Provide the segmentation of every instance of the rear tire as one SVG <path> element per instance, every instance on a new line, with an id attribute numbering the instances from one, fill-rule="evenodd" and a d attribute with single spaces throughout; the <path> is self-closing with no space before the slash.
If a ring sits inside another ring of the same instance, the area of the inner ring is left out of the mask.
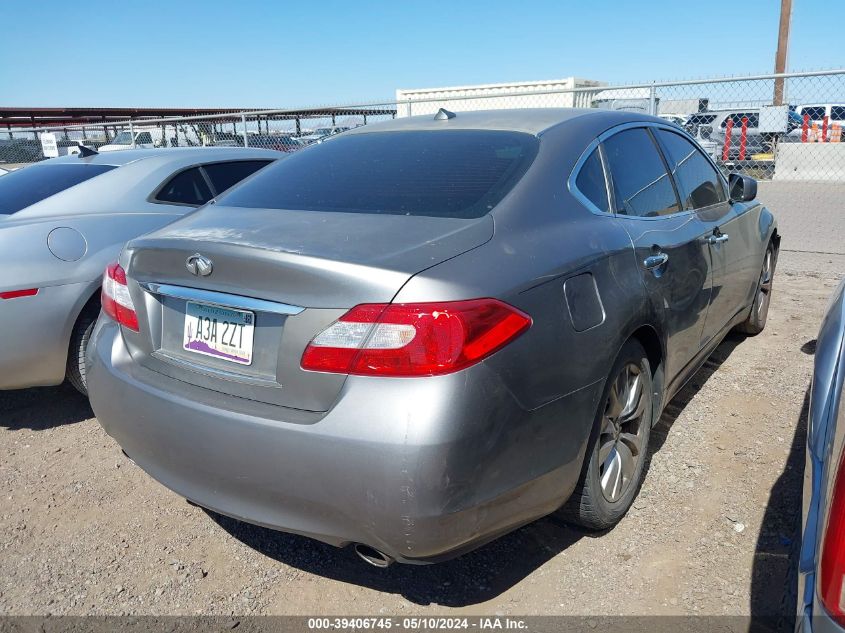
<path id="1" fill-rule="evenodd" d="M 771 297 L 775 264 L 775 253 L 773 243 L 768 243 L 755 295 L 748 318 L 742 323 L 736 326 L 736 330 L 741 333 L 752 336 L 761 333 L 765 328 Z"/>
<path id="2" fill-rule="evenodd" d="M 74 326 L 70 339 L 66 375 L 67 381 L 82 394 L 88 396 L 86 377 L 85 357 L 89 340 L 100 311 L 100 305 L 98 301 L 92 301 L 84 307 Z"/>
<path id="3" fill-rule="evenodd" d="M 615 525 L 629 509 L 640 488 L 649 441 L 654 403 L 651 368 L 645 350 L 639 342 L 632 339 L 623 346 L 609 376 L 597 414 L 581 477 L 571 497 L 559 512 L 563 519 L 590 530 L 605 530 Z"/>

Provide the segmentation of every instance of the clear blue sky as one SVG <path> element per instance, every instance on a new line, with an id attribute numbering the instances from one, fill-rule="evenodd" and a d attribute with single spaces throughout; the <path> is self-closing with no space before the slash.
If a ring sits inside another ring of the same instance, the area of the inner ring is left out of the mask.
<path id="1" fill-rule="evenodd" d="M 575 76 L 617 83 L 771 72 L 776 44 L 780 0 L 721 0 L 559 1 L 506 0 L 468 1 L 414 0 L 372 1 L 198 0 L 126 2 L 44 0 L 3 2 L 3 35 L 0 41 L 0 106 L 54 106 L 293 107 L 392 98 L 396 89 L 558 78 Z M 832 0 L 794 0 L 789 70 L 806 70 L 845 66 L 845 45 L 840 14 Z"/>

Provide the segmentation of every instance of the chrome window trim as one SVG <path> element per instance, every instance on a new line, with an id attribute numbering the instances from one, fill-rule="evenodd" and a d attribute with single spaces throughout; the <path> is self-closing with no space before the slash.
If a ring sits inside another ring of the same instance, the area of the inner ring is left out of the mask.
<path id="1" fill-rule="evenodd" d="M 595 148 L 599 146 L 607 139 L 622 131 L 635 128 L 662 129 L 678 134 L 690 141 L 707 159 L 717 172 L 722 183 L 723 191 L 727 194 L 729 190 L 727 180 L 722 172 L 707 152 L 703 151 L 693 137 L 684 130 L 670 124 L 656 121 L 636 121 L 618 125 L 610 128 L 601 134 L 590 143 L 581 155 L 573 168 L 567 183 L 567 187 L 571 194 L 593 214 L 602 216 L 621 217 L 643 221 L 653 221 L 695 214 L 702 209 L 685 209 L 673 214 L 649 217 L 618 214 L 614 208 L 610 174 L 603 151 L 599 151 L 604 171 L 610 212 L 601 211 L 578 189 L 575 183 L 581 168 Z M 664 161 L 663 152 L 658 139 L 653 135 L 657 150 Z M 677 192 L 677 186 L 670 171 L 668 175 Z"/>
<path id="2" fill-rule="evenodd" d="M 304 311 L 302 307 L 249 297 L 219 292 L 166 284 L 147 282 L 139 282 L 139 287 L 152 294 L 205 303 L 222 307 L 272 313 L 289 316 L 296 315 Z"/>

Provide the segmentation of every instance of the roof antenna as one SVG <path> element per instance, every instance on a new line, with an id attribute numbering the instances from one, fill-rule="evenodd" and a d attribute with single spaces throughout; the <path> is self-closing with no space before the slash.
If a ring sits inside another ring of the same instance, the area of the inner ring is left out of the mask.
<path id="1" fill-rule="evenodd" d="M 78 155 L 80 159 L 98 155 L 97 151 L 82 144 L 78 142 L 77 146 L 79 150 Z"/>
<path id="2" fill-rule="evenodd" d="M 447 120 L 455 118 L 456 114 L 441 107 L 435 115 L 433 120 Z"/>

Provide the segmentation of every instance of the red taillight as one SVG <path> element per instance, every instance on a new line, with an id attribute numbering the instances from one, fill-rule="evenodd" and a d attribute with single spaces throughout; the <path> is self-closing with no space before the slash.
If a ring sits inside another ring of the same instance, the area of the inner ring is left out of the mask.
<path id="1" fill-rule="evenodd" d="M 821 555 L 819 587 L 819 596 L 825 608 L 838 623 L 845 625 L 845 556 L 845 467 L 840 458 L 840 462 L 829 507 L 828 519 L 825 531 Z"/>
<path id="2" fill-rule="evenodd" d="M 107 267 L 103 278 L 101 298 L 101 303 L 104 313 L 120 324 L 125 326 L 135 331 L 140 331 L 136 312 L 128 289 L 125 270 L 116 262 Z"/>
<path id="3" fill-rule="evenodd" d="M 457 371 L 480 361 L 513 340 L 531 325 L 531 318 L 515 308 L 495 299 L 477 299 L 464 301 L 408 304 L 363 304 L 353 308 L 312 340 L 303 354 L 301 365 L 303 369 L 325 372 L 402 377 L 439 375 Z"/>
<path id="4" fill-rule="evenodd" d="M 0 292 L 0 299 L 12 299 L 16 298 L 33 296 L 38 293 L 38 288 L 33 288 L 31 289 L 25 289 L 21 290 L 9 291 Z"/>

